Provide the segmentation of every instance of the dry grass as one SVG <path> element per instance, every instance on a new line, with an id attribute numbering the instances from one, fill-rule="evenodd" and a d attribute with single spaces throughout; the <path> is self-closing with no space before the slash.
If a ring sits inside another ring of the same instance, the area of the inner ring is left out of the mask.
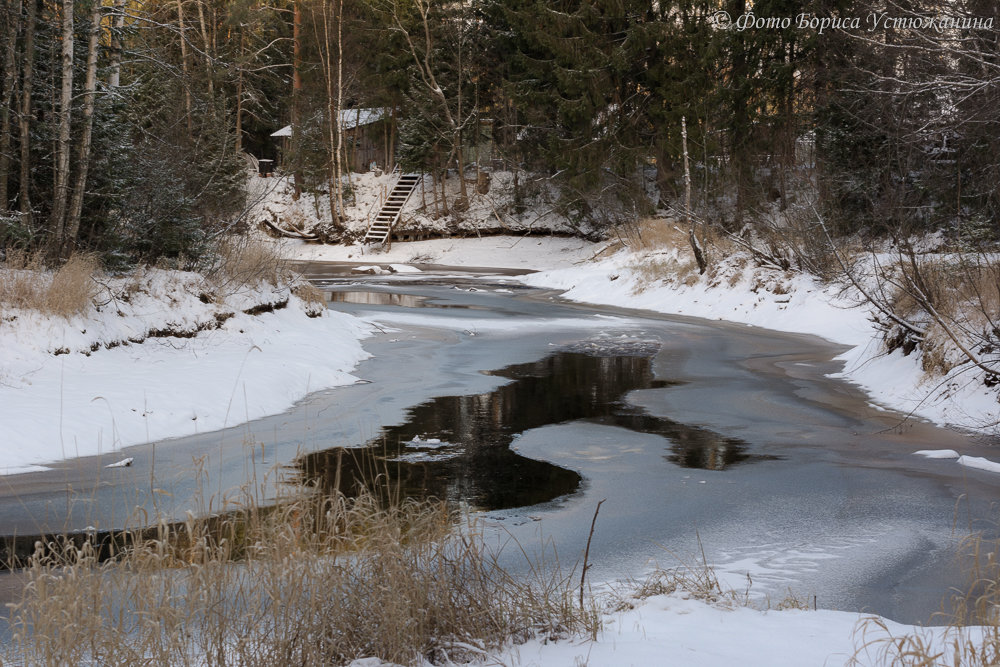
<path id="1" fill-rule="evenodd" d="M 435 502 L 403 501 L 386 506 L 369 495 L 353 499 L 339 496 L 301 498 L 269 511 L 253 509 L 221 522 L 191 521 L 176 527 L 162 525 L 155 538 L 142 540 L 112 561 L 98 562 L 92 546 L 39 545 L 27 571 L 28 584 L 22 600 L 11 609 L 18 663 L 56 665 L 79 664 L 150 665 L 339 665 L 368 655 L 404 665 L 427 660 L 440 664 L 488 655 L 493 647 L 537 634 L 592 630 L 593 615 L 581 613 L 572 603 L 573 586 L 562 576 L 534 583 L 518 580 L 500 569 L 474 530 L 456 531 L 446 506 Z"/>
<path id="2" fill-rule="evenodd" d="M 969 360 L 959 353 L 952 336 L 957 337 L 963 345 L 983 355 L 991 355 L 1000 351 L 1000 282 L 1000 263 L 993 257 L 968 254 L 954 257 L 900 257 L 892 266 L 881 267 L 889 285 L 887 300 L 893 311 L 909 321 L 926 324 L 926 333 L 921 343 L 922 354 L 921 362 L 925 372 L 943 375 Z"/>
<path id="3" fill-rule="evenodd" d="M 87 311 L 91 307 L 99 287 L 95 279 L 100 269 L 99 261 L 94 254 L 75 254 L 54 272 L 45 268 L 42 255 L 38 253 L 31 254 L 20 251 L 8 249 L 4 263 L 0 267 L 0 307 L 36 310 L 44 314 L 67 317 Z"/>
<path id="4" fill-rule="evenodd" d="M 952 599 L 952 609 L 943 628 L 928 628 L 897 637 L 881 618 L 867 618 L 861 622 L 855 632 L 860 639 L 860 645 L 851 664 L 869 664 L 873 657 L 878 665 L 909 667 L 994 667 L 1000 663 L 1000 547 L 1000 541 L 986 541 L 978 534 L 964 540 L 962 551 L 963 559 L 971 563 L 970 575 L 965 591 L 957 591 Z"/>
<path id="5" fill-rule="evenodd" d="M 243 287 L 265 284 L 276 286 L 289 274 L 287 264 L 273 245 L 263 243 L 245 236 L 228 236 L 220 239 L 212 262 L 203 272 L 222 294 L 230 294 L 240 291 Z"/>
<path id="6" fill-rule="evenodd" d="M 670 218 L 644 218 L 633 224 L 622 228 L 623 240 L 632 248 L 638 250 L 679 249 L 689 249 L 689 244 L 687 232 L 681 229 L 681 222 Z"/>
<path id="7" fill-rule="evenodd" d="M 292 288 L 292 293 L 304 302 L 306 307 L 306 313 L 311 317 L 320 317 L 327 307 L 326 298 L 325 294 L 311 283 L 305 282 L 301 282 Z"/>

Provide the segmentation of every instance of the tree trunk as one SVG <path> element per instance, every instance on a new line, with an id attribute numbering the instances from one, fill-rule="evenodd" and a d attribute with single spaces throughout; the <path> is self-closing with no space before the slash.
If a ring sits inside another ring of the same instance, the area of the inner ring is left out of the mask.
<path id="1" fill-rule="evenodd" d="M 0 209 L 8 209 L 8 179 L 10 168 L 11 128 L 11 105 L 14 98 L 13 94 L 16 81 L 16 55 L 15 46 L 18 30 L 21 20 L 21 0 L 8 0 L 5 4 L 7 19 L 4 34 L 6 46 L 4 55 L 3 84 L 3 92 L 0 101 Z"/>
<path id="2" fill-rule="evenodd" d="M 302 85 L 300 70 L 301 66 L 301 34 L 302 20 L 300 4 L 300 0 L 293 0 L 293 81 L 291 119 L 291 131 L 290 144 L 294 166 L 293 177 L 294 187 L 293 200 L 298 200 L 301 194 L 301 171 L 299 165 L 298 150 L 301 139 L 300 116 L 301 93 Z"/>
<path id="3" fill-rule="evenodd" d="M 91 18 L 91 32 L 88 43 L 82 119 L 83 125 L 79 146 L 76 181 L 73 190 L 62 249 L 62 257 L 69 257 L 76 245 L 85 194 L 91 154 L 93 119 L 96 97 L 98 48 L 102 17 L 101 2 L 94 1 Z"/>
<path id="4" fill-rule="evenodd" d="M 120 79 L 122 55 L 122 50 L 121 33 L 124 27 L 126 0 L 115 0 L 110 35 L 110 63 L 109 86 L 112 89 L 117 89 L 120 85 Z"/>
<path id="5" fill-rule="evenodd" d="M 689 158 L 687 142 L 686 117 L 682 116 L 681 123 L 682 148 L 684 167 L 685 197 L 685 212 L 686 222 L 689 229 L 689 240 L 700 274 L 705 274 L 707 263 L 703 249 L 697 237 L 696 231 L 691 212 L 691 181 L 689 165 Z"/>
<path id="6" fill-rule="evenodd" d="M 208 92 L 210 100 L 214 98 L 214 69 L 212 57 L 212 47 L 207 30 L 202 0 L 196 0 L 198 11 L 199 22 L 204 48 L 204 57 L 206 64 L 206 74 L 208 85 Z"/>
<path id="7" fill-rule="evenodd" d="M 189 139 L 193 136 L 192 104 L 190 70 L 189 72 L 187 41 L 182 0 L 177 0 L 178 24 L 180 35 L 180 43 L 182 66 L 184 77 L 185 103 L 187 128 Z"/>
<path id="8" fill-rule="evenodd" d="M 341 182 L 343 171 L 343 125 L 341 117 L 343 106 L 343 33 L 342 29 L 343 9 L 343 0 L 338 0 L 337 31 L 338 54 L 337 73 L 337 108 L 336 121 L 337 143 L 335 171 L 335 176 L 337 184 L 337 194 L 338 214 L 342 216 L 344 209 Z"/>
<path id="9" fill-rule="evenodd" d="M 331 48 L 330 15 L 330 5 L 333 0 L 323 0 L 323 45 L 319 50 L 325 78 L 327 97 L 327 107 L 329 115 L 328 132 L 328 147 L 331 159 L 328 174 L 328 196 L 330 208 L 331 223 L 335 228 L 341 225 L 339 214 L 338 204 L 339 180 L 339 155 L 337 140 L 340 125 L 339 116 L 339 110 L 336 106 L 336 99 L 333 88 L 334 84 L 334 78 Z"/>
<path id="10" fill-rule="evenodd" d="M 235 142 L 235 150 L 238 155 L 242 150 L 242 119 L 243 107 L 242 103 L 243 99 L 243 62 L 245 47 L 245 32 L 241 26 L 240 33 L 240 45 L 236 97 Z"/>
<path id="11" fill-rule="evenodd" d="M 21 90 L 21 105 L 19 123 L 20 163 L 20 188 L 19 201 L 23 224 L 27 225 L 31 224 L 30 183 L 30 143 L 31 99 L 33 84 L 34 38 L 37 9 L 36 0 L 27 0 L 27 9 L 24 45 L 24 57 Z"/>
<path id="12" fill-rule="evenodd" d="M 56 145 L 55 178 L 53 204 L 50 221 L 50 250 L 53 255 L 58 255 L 64 238 L 66 211 L 69 188 L 71 121 L 73 77 L 74 18 L 74 0 L 62 0 L 62 27 L 61 90 L 57 120 L 58 130 Z"/>

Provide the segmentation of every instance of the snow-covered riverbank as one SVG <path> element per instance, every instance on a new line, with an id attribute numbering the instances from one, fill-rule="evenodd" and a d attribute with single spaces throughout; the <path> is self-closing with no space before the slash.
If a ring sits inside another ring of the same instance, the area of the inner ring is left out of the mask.
<path id="1" fill-rule="evenodd" d="M 977 374 L 957 372 L 946 378 L 924 375 L 919 354 L 905 355 L 901 349 L 887 354 L 869 308 L 863 304 L 855 290 L 839 285 L 825 284 L 807 274 L 757 267 L 748 257 L 737 254 L 722 259 L 711 276 L 699 276 L 696 271 L 684 270 L 686 248 L 634 252 L 624 251 L 587 264 L 533 273 L 521 279 L 527 284 L 564 290 L 563 297 L 582 302 L 620 306 L 739 323 L 783 331 L 817 335 L 849 348 L 839 358 L 846 363 L 841 377 L 864 388 L 876 405 L 921 417 L 941 425 L 953 425 L 992 432 L 1000 416 L 997 393 L 987 388 Z"/>
<path id="2" fill-rule="evenodd" d="M 594 642 L 585 637 L 563 638 L 554 642 L 543 636 L 503 651 L 484 664 L 516 665 L 522 667 L 645 667 L 654 665 L 696 667 L 827 667 L 850 665 L 861 667 L 900 664 L 953 665 L 947 660 L 924 663 L 892 662 L 893 642 L 908 636 L 920 637 L 926 648 L 922 655 L 943 655 L 967 639 L 972 643 L 981 642 L 983 628 L 917 628 L 855 613 L 805 609 L 761 610 L 749 607 L 710 604 L 682 591 L 633 601 L 634 609 L 607 613 L 603 619 L 604 627 Z M 377 667 L 381 662 L 357 662 L 352 667 Z M 915 659 L 920 653 L 908 656 Z"/>
<path id="3" fill-rule="evenodd" d="M 5 310 L 0 332 L 0 405 L 4 414 L 0 473 L 25 472 L 57 460 L 115 452 L 125 446 L 222 428 L 267 415 L 280 413 L 311 391 L 354 382 L 350 372 L 366 355 L 359 342 L 370 329 L 357 319 L 302 300 L 287 284 L 275 286 L 264 283 L 228 294 L 211 290 L 201 275 L 151 269 L 109 282 L 95 300 L 101 304 L 68 319 L 28 310 Z"/>

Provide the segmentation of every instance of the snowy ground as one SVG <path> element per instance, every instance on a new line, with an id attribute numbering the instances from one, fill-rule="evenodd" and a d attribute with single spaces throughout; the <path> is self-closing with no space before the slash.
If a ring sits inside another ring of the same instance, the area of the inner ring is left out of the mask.
<path id="1" fill-rule="evenodd" d="M 358 262 L 358 266 L 376 264 L 385 267 L 391 264 L 433 264 L 459 267 L 502 268 L 533 270 L 591 266 L 586 262 L 607 244 L 596 244 L 576 238 L 560 237 L 529 237 L 504 235 L 478 238 L 442 239 L 395 243 L 387 250 L 366 250 L 362 245 L 320 245 L 291 240 L 279 242 L 283 254 L 290 259 L 309 261 Z"/>
<path id="2" fill-rule="evenodd" d="M 210 288 L 198 274 L 150 270 L 110 282 L 106 293 L 97 297 L 105 305 L 67 320 L 30 311 L 5 310 L 0 331 L 0 403 L 3 407 L 3 446 L 0 470 L 4 473 L 24 472 L 64 458 L 112 453 L 125 446 L 216 429 L 284 411 L 312 390 L 352 383 L 351 369 L 366 356 L 360 343 L 369 328 L 355 318 L 306 304 L 285 287 L 264 285 L 211 299 L 202 298 Z M 270 303 L 276 310 L 253 315 L 243 312 Z"/>
<path id="3" fill-rule="evenodd" d="M 537 639 L 509 649 L 496 660 L 497 664 L 531 667 L 646 667 L 654 665 L 696 667 L 825 667 L 845 665 L 854 657 L 858 666 L 890 664 L 884 652 L 889 647 L 885 639 L 916 633 L 923 635 L 939 650 L 959 633 L 938 628 L 926 631 L 880 619 L 867 623 L 859 614 L 822 610 L 815 611 L 794 609 L 764 611 L 742 606 L 729 608 L 694 599 L 683 592 L 634 601 L 635 608 L 624 612 L 612 612 L 604 617 L 605 626 L 595 642 L 580 639 L 553 642 Z M 978 629 L 970 629 L 974 638 L 979 633 Z"/>
<path id="4" fill-rule="evenodd" d="M 441 188 L 426 174 L 405 205 L 393 230 L 402 233 L 412 232 L 427 236 L 456 234 L 468 236 L 502 233 L 548 233 L 570 234 L 579 231 L 591 231 L 587 225 L 578 230 L 564 217 L 556 213 L 545 195 L 547 191 L 544 187 L 533 197 L 524 197 L 518 206 L 513 205 L 513 173 L 500 171 L 488 174 L 489 190 L 483 194 L 477 191 L 474 184 L 467 184 L 467 205 L 459 210 L 453 205 L 460 199 L 460 184 L 454 173 L 444 184 L 449 207 L 447 214 L 441 204 L 434 201 L 434 191 Z M 256 222 L 265 220 L 282 229 L 310 231 L 316 224 L 330 221 L 330 201 L 326 193 L 307 193 L 293 200 L 294 187 L 289 177 L 260 178 L 254 173 L 249 180 L 250 201 L 253 205 L 249 218 Z M 349 237 L 361 239 L 398 176 L 378 171 L 344 177 L 344 187 L 352 193 L 345 199 L 343 224 Z M 474 172 L 469 169 L 465 179 L 475 181 Z"/>
<path id="5" fill-rule="evenodd" d="M 830 667 L 846 665 L 861 667 L 895 664 L 945 665 L 958 664 L 945 659 L 956 647 L 982 642 L 982 628 L 920 628 L 902 625 L 884 619 L 845 612 L 797 609 L 761 610 L 739 605 L 708 603 L 680 591 L 631 601 L 630 609 L 607 612 L 603 617 L 603 628 L 596 638 L 542 635 L 525 643 L 483 655 L 479 664 L 518 667 L 735 667 Z M 921 646 L 920 652 L 910 653 L 906 661 L 892 662 L 900 653 L 892 644 L 907 636 L 915 641 L 903 643 L 908 650 Z M 390 667 L 375 657 L 353 661 L 348 667 Z M 939 656 L 939 660 L 918 661 L 919 656 Z"/>

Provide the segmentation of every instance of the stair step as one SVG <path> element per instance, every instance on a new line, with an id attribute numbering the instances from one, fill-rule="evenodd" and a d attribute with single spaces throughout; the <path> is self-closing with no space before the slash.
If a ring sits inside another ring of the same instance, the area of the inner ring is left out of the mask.
<path id="1" fill-rule="evenodd" d="M 387 195 L 385 200 L 366 233 L 364 238 L 364 242 L 373 242 L 384 243 L 391 232 L 392 226 L 400 219 L 402 210 L 409 198 L 413 193 L 416 186 L 421 180 L 422 176 L 411 174 L 401 174 Z"/>

